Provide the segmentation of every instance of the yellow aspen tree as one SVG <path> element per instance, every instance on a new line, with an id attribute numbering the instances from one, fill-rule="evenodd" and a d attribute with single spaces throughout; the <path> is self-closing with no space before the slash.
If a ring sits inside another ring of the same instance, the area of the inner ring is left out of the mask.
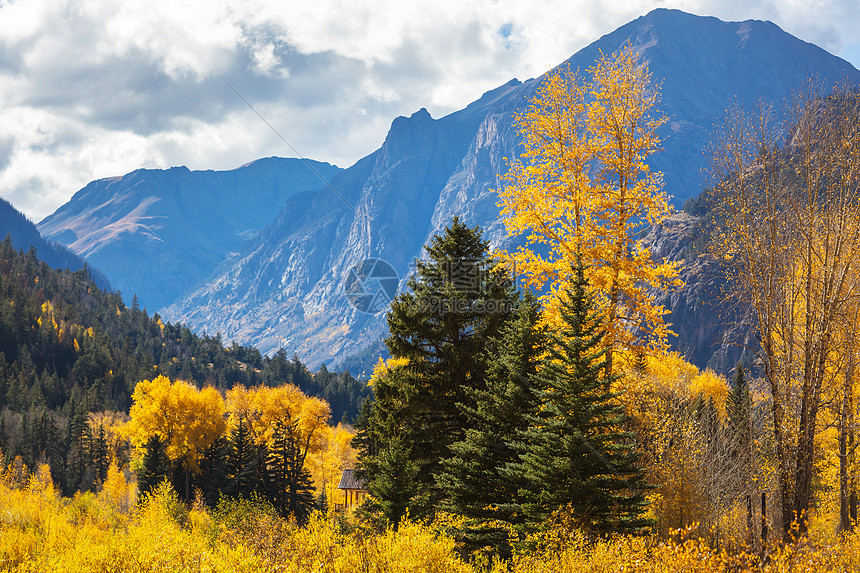
<path id="1" fill-rule="evenodd" d="M 712 250 L 726 261 L 731 294 L 750 308 L 760 346 L 759 354 L 770 395 L 783 533 L 787 536 L 794 523 L 802 534 L 806 532 L 815 470 L 816 435 L 823 398 L 836 379 L 833 358 L 838 338 L 855 339 L 858 332 L 839 332 L 856 307 L 853 303 L 860 291 L 860 149 L 860 99 L 848 89 L 839 89 L 825 99 L 811 93 L 795 102 L 785 131 L 765 107 L 752 115 L 736 109 L 730 116 L 715 148 L 715 173 L 721 202 L 716 216 L 723 231 L 716 233 Z"/>
<path id="2" fill-rule="evenodd" d="M 304 395 L 296 386 L 287 384 L 277 387 L 267 387 L 263 386 L 249 389 L 238 385 L 227 392 L 227 408 L 230 426 L 235 427 L 242 419 L 250 431 L 256 443 L 262 445 L 270 445 L 278 425 L 292 429 L 291 436 L 296 439 L 296 444 L 304 454 L 317 452 L 323 447 L 323 433 L 330 415 L 330 407 L 325 401 Z"/>
<path id="3" fill-rule="evenodd" d="M 126 432 L 133 447 L 141 454 L 150 436 L 159 435 L 166 444 L 166 453 L 171 462 L 180 464 L 186 474 L 186 499 L 190 499 L 190 474 L 199 472 L 199 461 L 205 450 L 224 432 L 226 425 L 224 418 L 224 400 L 215 388 L 209 387 L 200 390 L 185 381 L 172 382 L 166 376 L 159 376 L 153 380 L 145 380 L 138 383 L 132 396 L 133 404 L 129 413 L 130 419 L 126 427 Z"/>
<path id="4" fill-rule="evenodd" d="M 353 468 L 357 459 L 357 452 L 350 444 L 355 434 L 341 424 L 333 428 L 324 428 L 322 434 L 322 448 L 308 457 L 307 462 L 316 490 L 325 491 L 327 501 L 337 500 L 337 487 L 344 469 Z"/>
<path id="5" fill-rule="evenodd" d="M 612 56 L 602 56 L 587 72 L 590 78 L 587 82 L 567 66 L 552 73 L 524 111 L 515 116 L 525 150 L 520 159 L 511 162 L 499 198 L 509 235 L 526 235 L 527 245 L 512 253 L 503 253 L 506 263 L 531 286 L 548 289 L 544 298 L 546 322 L 551 325 L 558 323 L 560 302 L 569 285 L 577 255 L 582 256 L 588 279 L 595 291 L 606 329 L 610 371 L 614 350 L 624 348 L 664 349 L 670 331 L 663 318 L 667 311 L 655 303 L 651 289 L 679 286 L 678 263 L 656 262 L 638 240 L 655 224 L 661 222 L 670 211 L 667 197 L 662 190 L 662 174 L 651 170 L 646 160 L 659 149 L 660 141 L 656 131 L 667 119 L 655 110 L 660 98 L 646 65 L 639 62 L 638 55 L 629 46 Z"/>
<path id="6" fill-rule="evenodd" d="M 99 428 L 103 429 L 108 448 L 108 458 L 109 462 L 119 462 L 118 454 L 126 443 L 125 428 L 129 420 L 128 415 L 122 412 L 116 411 L 103 411 L 101 412 L 93 412 L 88 415 L 88 425 L 93 435 L 97 434 Z"/>
<path id="7" fill-rule="evenodd" d="M 312 500 L 311 476 L 306 465 L 307 458 L 323 450 L 326 435 L 331 431 L 327 424 L 330 414 L 330 407 L 325 401 L 304 395 L 296 386 L 287 384 L 275 388 L 262 386 L 249 389 L 238 386 L 227 392 L 227 405 L 231 427 L 235 428 L 241 423 L 248 428 L 254 442 L 265 447 L 268 454 L 262 485 L 269 493 L 276 508 L 283 513 L 291 513 L 301 522 L 309 513 Z"/>
<path id="8" fill-rule="evenodd" d="M 840 531 L 853 531 L 857 518 L 857 460 L 855 443 L 857 422 L 857 397 L 860 393 L 860 375 L 857 357 L 860 353 L 860 341 L 857 336 L 860 329 L 860 297 L 855 296 L 851 299 L 849 312 L 840 329 L 839 352 L 843 368 L 839 368 L 840 381 L 832 399 L 836 412 L 838 435 L 839 497 Z"/>

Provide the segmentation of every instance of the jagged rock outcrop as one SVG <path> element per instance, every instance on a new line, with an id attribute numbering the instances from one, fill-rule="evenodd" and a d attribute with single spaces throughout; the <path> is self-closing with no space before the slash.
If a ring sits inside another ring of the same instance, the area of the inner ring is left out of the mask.
<path id="1" fill-rule="evenodd" d="M 704 233 L 702 219 L 684 212 L 680 212 L 668 217 L 662 224 L 655 226 L 641 242 L 650 249 L 653 257 L 658 260 L 682 261 L 679 277 L 684 283 L 683 287 L 655 292 L 657 302 L 670 311 L 665 318 L 677 336 L 670 337 L 669 344 L 688 360 L 702 368 L 710 368 L 720 373 L 729 373 L 739 361 L 748 362 L 755 347 L 754 331 L 750 328 L 750 315 L 741 303 L 730 298 L 725 267 L 707 253 L 702 237 Z"/>

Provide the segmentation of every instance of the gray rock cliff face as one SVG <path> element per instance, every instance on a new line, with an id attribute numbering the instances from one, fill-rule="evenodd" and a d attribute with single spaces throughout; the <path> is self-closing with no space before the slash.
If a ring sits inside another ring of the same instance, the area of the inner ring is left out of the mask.
<path id="1" fill-rule="evenodd" d="M 683 287 L 654 293 L 656 301 L 670 311 L 664 318 L 676 335 L 669 339 L 670 346 L 691 362 L 702 368 L 710 368 L 719 373 L 729 373 L 740 361 L 749 362 L 752 358 L 751 353 L 756 345 L 750 315 L 739 302 L 732 300 L 727 291 L 726 268 L 707 254 L 701 240 L 703 220 L 684 212 L 672 215 L 655 227 L 643 238 L 642 243 L 648 247 L 656 260 L 682 261 L 679 278 L 685 283 Z"/>
<path id="2" fill-rule="evenodd" d="M 349 306 L 341 284 L 349 269 L 368 257 L 388 260 L 401 278 L 401 290 L 425 242 L 458 214 L 469 225 L 481 225 L 493 248 L 513 248 L 522 238 L 508 238 L 499 216 L 497 192 L 509 158 L 519 155 L 519 140 L 513 116 L 534 94 L 544 77 L 522 82 L 513 80 L 489 92 L 459 112 L 435 120 L 424 110 L 395 119 L 381 148 L 330 179 L 333 190 L 325 187 L 289 196 L 276 220 L 226 258 L 198 288 L 173 301 L 163 312 L 167 319 L 186 322 L 193 328 L 257 346 L 264 352 L 280 347 L 297 352 L 311 367 L 324 363 L 360 372 L 372 362 L 386 329 L 384 314 L 366 315 Z M 664 173 L 665 188 L 677 206 L 701 191 L 711 131 L 732 103 L 750 106 L 761 97 L 779 108 L 814 74 L 823 87 L 845 80 L 860 84 L 860 73 L 848 63 L 763 21 L 725 22 L 661 8 L 606 35 L 570 58 L 566 64 L 584 71 L 593 64 L 600 51 L 608 55 L 630 43 L 648 64 L 655 81 L 661 84 L 662 109 L 670 119 L 663 129 L 663 151 L 653 157 L 652 167 Z M 715 284 L 688 279 L 692 289 L 666 297 L 684 352 L 699 365 L 735 359 L 730 353 L 717 359 L 711 349 L 728 348 L 717 327 L 703 326 L 705 300 L 711 297 Z M 683 220 L 667 223 L 653 248 L 670 254 L 681 249 Z M 95 257 L 101 242 L 84 243 L 77 239 L 68 241 L 79 252 Z M 709 273 L 705 261 L 685 273 Z M 66 230 L 55 224 L 50 229 L 58 237 Z M 99 264 L 111 278 L 111 265 Z"/>

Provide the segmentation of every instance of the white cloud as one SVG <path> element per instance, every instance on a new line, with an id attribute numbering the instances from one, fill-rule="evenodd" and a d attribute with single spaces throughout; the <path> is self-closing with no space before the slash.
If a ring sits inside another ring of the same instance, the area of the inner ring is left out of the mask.
<path id="1" fill-rule="evenodd" d="M 669 5 L 660 0 L 611 1 L 561 0 L 528 3 L 521 0 L 320 0 L 297 2 L 215 0 L 128 2 L 117 0 L 19 0 L 0 4 L 0 194 L 36 220 L 46 216 L 91 179 L 121 174 L 139 167 L 232 168 L 260 156 L 293 154 L 225 84 L 228 80 L 302 155 L 346 166 L 379 146 L 393 117 L 427 107 L 435 118 L 461 107 L 512 77 L 535 77 L 602 35 L 656 7 L 672 7 L 729 20 L 770 19 L 789 32 L 860 63 L 860 16 L 853 0 L 679 0 Z"/>

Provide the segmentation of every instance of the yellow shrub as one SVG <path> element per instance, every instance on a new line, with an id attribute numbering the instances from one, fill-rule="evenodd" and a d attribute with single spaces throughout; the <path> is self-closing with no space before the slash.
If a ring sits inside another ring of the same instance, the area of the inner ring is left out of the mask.
<path id="1" fill-rule="evenodd" d="M 579 534 L 570 525 L 561 521 L 543 535 L 532 551 L 516 555 L 510 562 L 469 564 L 459 558 L 454 541 L 431 526 L 404 520 L 398 529 L 377 533 L 359 526 L 348 532 L 338 521 L 315 514 L 304 528 L 277 516 L 268 504 L 228 499 L 213 513 L 198 503 L 191 509 L 179 502 L 168 484 L 162 484 L 136 506 L 123 509 L 116 499 L 125 500 L 119 471 L 100 494 L 80 494 L 71 499 L 58 498 L 44 467 L 21 488 L 0 482 L 0 572 L 188 572 L 381 573 L 476 573 L 490 570 L 496 573 L 593 573 L 744 572 L 787 573 L 797 571 L 829 573 L 860 571 L 860 533 L 829 537 L 828 544 L 802 543 L 769 549 L 769 560 L 762 566 L 758 557 L 717 551 L 700 538 L 681 543 L 663 542 L 654 537 L 619 537 L 594 541 Z"/>

